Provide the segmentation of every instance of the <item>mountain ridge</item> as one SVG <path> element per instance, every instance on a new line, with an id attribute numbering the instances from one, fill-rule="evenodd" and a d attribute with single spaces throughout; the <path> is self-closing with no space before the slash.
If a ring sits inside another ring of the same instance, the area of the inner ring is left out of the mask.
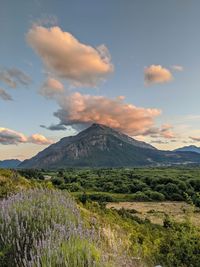
<path id="1" fill-rule="evenodd" d="M 8 160 L 4 160 L 0 161 L 0 168 L 17 168 L 21 162 L 20 160 L 16 159 L 6 159 Z"/>
<path id="2" fill-rule="evenodd" d="M 197 157 L 196 153 L 182 152 L 160 151 L 151 145 L 144 142 L 138 141 L 122 133 L 104 125 L 96 123 L 74 136 L 65 137 L 56 143 L 51 145 L 30 159 L 26 160 L 19 165 L 20 168 L 54 168 L 77 167 L 109 167 L 140 166 L 148 166 L 146 165 L 156 166 L 162 164 L 196 163 L 200 163 L 200 157 Z"/>
<path id="3" fill-rule="evenodd" d="M 200 154 L 200 147 L 198 147 L 194 145 L 188 145 L 190 146 L 186 146 L 175 149 L 174 151 L 176 151 L 181 152 L 179 151 L 186 152 L 195 152 Z"/>

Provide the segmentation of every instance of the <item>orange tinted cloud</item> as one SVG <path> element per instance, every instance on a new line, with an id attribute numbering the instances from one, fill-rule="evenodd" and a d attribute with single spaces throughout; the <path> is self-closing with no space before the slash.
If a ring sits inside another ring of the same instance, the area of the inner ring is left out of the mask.
<path id="1" fill-rule="evenodd" d="M 159 115 L 161 111 L 157 109 L 153 109 L 147 108 L 137 107 L 131 104 L 127 104 L 123 102 L 122 98 L 110 99 L 103 96 L 99 96 L 83 95 L 77 92 L 65 97 L 60 99 L 59 104 L 61 108 L 53 114 L 60 119 L 60 124 L 65 125 L 88 124 L 94 123 L 98 123 L 106 125 L 131 135 L 137 135 L 142 134 L 148 130 L 154 123 L 154 118 Z"/>
<path id="2" fill-rule="evenodd" d="M 55 96 L 64 92 L 64 88 L 63 84 L 59 81 L 53 78 L 49 77 L 43 84 L 39 91 L 40 94 L 47 98 L 53 98 Z"/>
<path id="3" fill-rule="evenodd" d="M 56 75 L 61 78 L 64 78 L 70 81 L 76 86 L 96 86 L 98 82 L 105 79 L 107 75 L 113 71 L 113 66 L 110 61 L 110 56 L 108 51 L 106 47 L 102 45 L 96 48 L 84 44 L 80 42 L 73 35 L 68 32 L 64 32 L 58 27 L 45 28 L 45 27 L 34 25 L 28 32 L 26 37 L 27 41 L 40 57 L 47 68 Z"/>
<path id="4" fill-rule="evenodd" d="M 172 131 L 173 127 L 173 126 L 169 124 L 165 124 L 163 125 L 162 126 L 160 132 L 161 137 L 163 137 L 167 139 L 171 139 L 176 137 L 174 132 Z"/>
<path id="5" fill-rule="evenodd" d="M 29 142 L 35 144 L 41 145 L 45 145 L 52 144 L 52 140 L 47 139 L 46 137 L 40 134 L 35 134 L 31 135 L 28 139 Z"/>
<path id="6" fill-rule="evenodd" d="M 173 126 L 169 124 L 163 124 L 160 128 L 156 127 L 153 127 L 147 130 L 144 134 L 144 135 L 148 135 L 152 137 L 152 138 L 156 138 L 160 137 L 158 138 L 172 139 L 176 137 L 175 133 L 173 131 Z"/>
<path id="7" fill-rule="evenodd" d="M 11 144 L 26 143 L 27 141 L 27 137 L 23 134 L 7 128 L 0 128 L 0 144 L 2 144 L 6 145 Z"/>
<path id="8" fill-rule="evenodd" d="M 0 144 L 7 145 L 16 145 L 22 143 L 31 143 L 35 144 L 44 145 L 50 144 L 53 142 L 42 135 L 38 134 L 34 134 L 29 137 L 26 136 L 22 133 L 15 131 L 11 129 L 0 127 Z"/>
<path id="9" fill-rule="evenodd" d="M 200 137 L 196 137 L 190 136 L 190 139 L 194 140 L 192 141 L 200 142 Z"/>
<path id="10" fill-rule="evenodd" d="M 160 83 L 165 83 L 171 81 L 173 78 L 172 74 L 169 70 L 165 68 L 160 65 L 152 65 L 150 66 L 145 68 L 144 71 L 144 76 L 145 84 L 148 85 Z"/>

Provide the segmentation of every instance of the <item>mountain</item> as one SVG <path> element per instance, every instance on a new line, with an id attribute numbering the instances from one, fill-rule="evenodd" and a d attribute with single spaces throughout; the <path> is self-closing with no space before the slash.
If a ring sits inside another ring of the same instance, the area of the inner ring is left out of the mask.
<path id="1" fill-rule="evenodd" d="M 21 162 L 20 160 L 16 159 L 9 159 L 11 160 L 6 160 L 0 161 L 0 168 L 14 168 L 18 167 L 18 166 Z"/>
<path id="2" fill-rule="evenodd" d="M 200 154 L 200 147 L 198 147 L 194 145 L 189 145 L 191 146 L 186 146 L 179 148 L 173 151 L 176 151 L 181 152 L 179 151 L 186 152 L 195 152 Z"/>
<path id="3" fill-rule="evenodd" d="M 89 127 L 75 136 L 72 136 L 63 138 L 58 142 L 49 146 L 49 147 L 38 153 L 37 155 L 30 159 L 26 160 L 19 165 L 20 168 L 54 168 L 77 167 L 109 167 L 142 166 L 154 166 L 170 164 L 200 163 L 200 157 L 197 153 L 187 152 L 181 152 L 161 151 L 147 143 L 138 141 L 124 134 L 104 125 L 97 124 L 93 124 Z"/>

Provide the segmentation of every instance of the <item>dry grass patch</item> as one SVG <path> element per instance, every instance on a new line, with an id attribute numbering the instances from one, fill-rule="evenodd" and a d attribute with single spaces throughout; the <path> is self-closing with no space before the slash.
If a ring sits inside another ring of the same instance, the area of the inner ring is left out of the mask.
<path id="1" fill-rule="evenodd" d="M 118 210 L 123 208 L 127 210 L 131 210 L 134 211 L 134 215 L 135 215 L 143 219 L 147 218 L 148 219 L 153 223 L 158 224 L 163 224 L 163 218 L 164 220 L 166 214 L 173 218 L 176 222 L 181 222 L 187 218 L 191 218 L 192 223 L 193 223 L 198 226 L 200 226 L 200 210 L 199 208 L 195 208 L 192 206 L 184 202 L 171 201 L 168 201 L 164 202 L 124 202 L 112 203 L 108 203 L 106 207 L 109 208 L 113 208 Z"/>

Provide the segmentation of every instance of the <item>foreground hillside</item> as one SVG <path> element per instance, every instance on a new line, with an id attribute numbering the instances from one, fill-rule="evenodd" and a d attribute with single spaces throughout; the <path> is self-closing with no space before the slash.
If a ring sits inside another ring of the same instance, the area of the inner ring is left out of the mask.
<path id="1" fill-rule="evenodd" d="M 40 179 L 31 178 L 31 174 L 28 179 L 24 178 L 16 172 L 1 170 L 0 175 L 2 183 L 0 187 L 5 189 L 6 194 L 1 195 L 0 208 L 0 266 L 4 267 L 27 266 L 55 267 L 59 266 L 64 267 L 141 267 L 153 267 L 160 264 L 164 267 L 199 267 L 200 257 L 200 232 L 199 226 L 194 226 L 190 220 L 190 215 L 185 214 L 185 219 L 180 223 L 176 222 L 166 213 L 162 224 L 153 224 L 147 219 L 138 218 L 134 210 L 116 209 L 106 209 L 105 204 L 107 203 L 103 199 L 94 202 L 85 198 L 84 192 L 77 203 L 66 190 L 55 190 L 51 180 L 46 181 L 41 179 L 43 177 L 37 173 Z M 9 182 L 12 190 L 7 185 L 5 181 Z M 193 206 L 191 205 L 191 213 L 194 211 Z"/>
<path id="2" fill-rule="evenodd" d="M 124 134 L 104 125 L 94 124 L 75 136 L 66 137 L 42 151 L 32 158 L 24 161 L 18 166 L 21 168 L 35 168 L 39 169 L 44 168 L 53 169 L 71 167 L 106 167 L 137 166 L 151 166 L 170 165 L 183 164 L 200 163 L 200 158 L 199 154 L 192 152 L 161 151 L 147 143 L 138 141 Z"/>

